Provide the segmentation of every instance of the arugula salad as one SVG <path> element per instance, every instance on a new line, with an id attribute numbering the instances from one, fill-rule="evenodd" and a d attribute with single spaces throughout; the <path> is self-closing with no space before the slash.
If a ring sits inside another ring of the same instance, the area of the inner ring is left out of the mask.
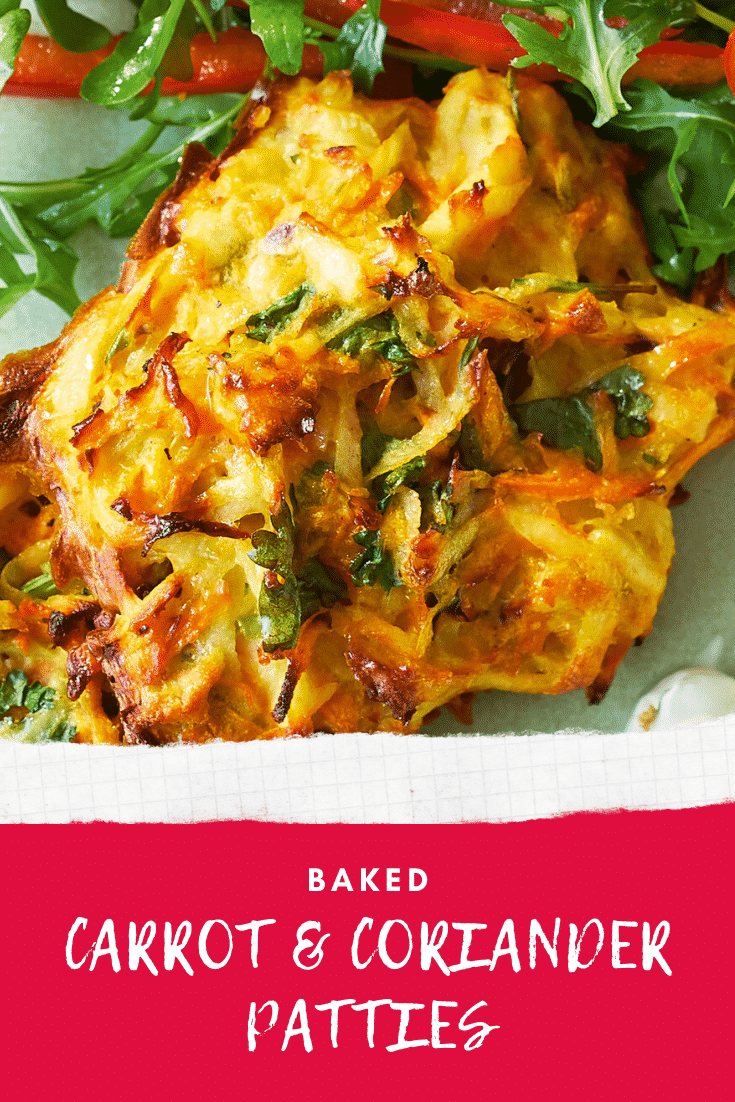
<path id="1" fill-rule="evenodd" d="M 735 0 L 710 0 L 709 8 L 690 0 L 562 0 L 550 7 L 519 0 L 511 8 L 480 0 L 431 0 L 427 5 L 377 0 L 250 0 L 133 0 L 130 31 L 114 37 L 103 24 L 72 9 L 66 0 L 33 0 L 49 37 L 30 34 L 31 12 L 17 0 L 0 0 L 0 82 L 5 94 L 81 98 L 148 124 L 141 137 L 118 159 L 65 180 L 0 184 L 0 314 L 34 289 L 70 313 L 80 304 L 73 282 L 78 259 L 69 239 L 90 222 L 114 238 L 130 238 L 163 188 L 174 179 L 186 142 L 199 141 L 216 153 L 227 144 L 246 94 L 260 73 L 276 68 L 286 74 L 350 69 L 356 87 L 369 94 L 379 74 L 400 93 L 435 98 L 450 73 L 479 64 L 502 70 L 522 69 L 559 82 L 577 116 L 593 123 L 607 139 L 624 140 L 641 153 L 641 170 L 631 181 L 659 276 L 687 294 L 702 271 L 735 254 L 735 99 L 725 76 L 734 84 Z M 161 149 L 162 136 L 185 134 Z"/>

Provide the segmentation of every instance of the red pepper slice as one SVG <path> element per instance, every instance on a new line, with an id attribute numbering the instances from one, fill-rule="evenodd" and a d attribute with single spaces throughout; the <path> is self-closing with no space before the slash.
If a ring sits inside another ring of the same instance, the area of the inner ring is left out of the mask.
<path id="1" fill-rule="evenodd" d="M 425 5 L 395 0 L 381 0 L 381 18 L 387 25 L 391 37 L 427 51 L 471 65 L 483 66 L 495 71 L 506 72 L 513 59 L 525 53 L 501 21 L 502 15 L 514 12 L 544 26 L 553 33 L 560 34 L 562 23 L 527 11 L 478 0 L 431 0 Z M 363 5 L 364 0 L 306 0 L 305 11 L 307 16 L 335 26 L 340 26 Z M 528 67 L 527 73 L 543 80 L 569 80 L 548 64 Z M 234 6 L 245 7 L 243 0 L 228 0 Z"/>
<path id="2" fill-rule="evenodd" d="M 644 78 L 661 84 L 676 85 L 711 85 L 721 80 L 725 74 L 723 60 L 723 48 L 710 44 L 673 40 L 659 42 L 642 50 L 637 61 L 622 79 L 625 85 L 638 78 Z"/>
<path id="3" fill-rule="evenodd" d="M 438 7 L 445 0 L 430 0 L 433 6 L 423 7 L 400 0 L 383 0 L 382 14 L 394 36 L 410 44 L 473 65 L 482 65 L 504 73 L 513 59 L 523 53 L 509 32 L 498 21 L 502 14 L 513 9 L 489 3 L 484 6 L 482 19 Z M 215 44 L 206 33 L 192 38 L 191 53 L 194 73 L 192 81 L 180 82 L 166 77 L 162 87 L 165 94 L 243 91 L 251 87 L 262 71 L 265 55 L 260 39 L 243 28 L 233 28 L 221 34 Z M 27 35 L 17 59 L 14 72 L 5 86 L 5 93 L 50 98 L 75 98 L 87 73 L 114 49 L 116 38 L 103 50 L 85 54 L 71 54 L 46 37 Z M 723 50 L 713 45 L 663 41 L 642 51 L 639 60 L 625 76 L 625 83 L 640 76 L 665 84 L 711 84 L 723 78 Z M 362 5 L 362 0 L 307 0 L 306 13 L 339 26 Z M 411 95 L 408 67 L 386 57 L 386 73 L 375 86 L 378 97 Z M 305 47 L 303 73 L 317 78 L 322 73 L 322 58 L 316 46 Z M 534 65 L 526 70 L 529 74 L 545 80 L 569 79 L 548 65 Z M 450 0 L 450 6 L 476 11 L 476 0 Z M 728 44 L 730 80 L 735 70 L 735 60 L 731 37 Z M 560 22 L 538 20 L 557 33 L 561 28 Z M 241 7 L 240 0 L 230 0 Z"/>
<path id="4" fill-rule="evenodd" d="M 501 17 L 515 9 L 492 3 L 445 2 L 439 0 L 423 5 L 397 0 L 381 0 L 381 18 L 387 25 L 391 36 L 428 51 L 472 65 L 483 65 L 494 70 L 505 70 L 513 59 L 523 53 L 513 36 L 502 24 Z M 308 16 L 339 27 L 361 6 L 364 0 L 306 0 L 305 12 Z M 560 22 L 540 17 L 523 9 L 516 9 L 517 13 L 540 23 L 557 35 L 563 26 Z M 243 6 L 240 0 L 231 0 L 238 6 Z"/>
<path id="5" fill-rule="evenodd" d="M 244 28 L 232 28 L 219 35 L 217 44 L 205 33 L 194 35 L 191 44 L 193 78 L 185 83 L 166 77 L 162 84 L 162 92 L 168 95 L 233 92 L 242 93 L 251 88 L 261 74 L 265 63 L 265 51 L 259 38 Z M 14 72 L 5 85 L 4 93 L 42 98 L 77 98 L 86 74 L 113 51 L 119 36 L 101 50 L 83 54 L 68 53 L 50 38 L 36 35 L 27 35 L 16 61 Z M 411 72 L 409 64 L 390 58 L 385 58 L 386 72 L 377 78 L 375 88 L 376 98 L 406 97 L 412 94 Z M 323 56 L 316 46 L 306 45 L 302 74 L 319 79 L 323 72 Z"/>
<path id="6" fill-rule="evenodd" d="M 191 48 L 193 79 L 187 83 L 165 78 L 162 89 L 165 94 L 243 91 L 252 86 L 262 71 L 266 54 L 259 39 L 243 28 L 234 28 L 219 36 L 218 42 L 214 44 L 208 34 L 198 34 L 192 39 Z M 51 39 L 37 35 L 27 35 L 17 58 L 14 71 L 5 86 L 4 93 L 14 95 L 30 95 L 43 98 L 77 98 L 82 81 L 89 71 L 112 52 L 119 38 L 115 38 L 103 49 L 89 53 L 77 54 L 67 52 Z M 315 59 L 310 57 L 312 69 Z"/>
<path id="7" fill-rule="evenodd" d="M 392 36 L 416 46 L 473 65 L 483 65 L 490 69 L 505 72 L 513 59 L 525 53 L 501 21 L 502 15 L 513 11 L 544 26 L 557 36 L 561 31 L 562 23 L 529 12 L 479 0 L 429 0 L 425 6 L 399 0 L 382 0 L 381 17 L 387 23 Z M 667 84 L 712 84 L 723 78 L 722 51 L 718 46 L 670 40 L 658 43 L 641 51 L 638 63 L 624 76 L 624 84 L 640 77 Z M 363 0 L 306 0 L 305 9 L 307 16 L 340 26 L 362 5 Z M 570 80 L 548 65 L 535 65 L 523 71 L 542 80 Z M 242 0 L 229 0 L 237 6 L 245 6 Z M 680 31 L 673 27 L 669 33 L 676 35 Z"/>
<path id="8" fill-rule="evenodd" d="M 725 73 L 728 85 L 735 95 L 735 29 L 730 34 L 725 47 L 723 60 Z"/>

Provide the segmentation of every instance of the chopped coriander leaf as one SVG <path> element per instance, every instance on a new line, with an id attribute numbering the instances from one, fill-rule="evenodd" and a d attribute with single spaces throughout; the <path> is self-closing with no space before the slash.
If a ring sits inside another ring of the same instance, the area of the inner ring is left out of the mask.
<path id="1" fill-rule="evenodd" d="M 77 733 L 76 728 L 64 715 L 59 714 L 55 690 L 36 681 L 30 684 L 24 671 L 16 669 L 10 671 L 0 685 L 0 722 L 5 736 L 17 737 L 22 741 L 39 743 L 52 742 L 71 742 Z M 26 715 L 20 719 L 10 716 L 11 709 L 25 709 Z M 41 720 L 41 715 L 44 711 L 51 714 Z M 39 716 L 35 721 L 32 716 Z"/>
<path id="2" fill-rule="evenodd" d="M 480 438 L 475 425 L 469 418 L 465 418 L 462 422 L 460 434 L 457 443 L 460 462 L 463 469 L 488 471 L 481 444 Z"/>
<path id="3" fill-rule="evenodd" d="M 282 648 L 291 649 L 296 645 L 302 623 L 320 608 L 331 608 L 338 600 L 348 598 L 347 586 L 339 574 L 313 557 L 309 558 L 297 575 L 293 567 L 295 529 L 289 507 L 284 502 L 278 514 L 271 517 L 274 532 L 261 529 L 252 535 L 253 550 L 248 553 L 254 562 L 268 571 L 262 585 L 259 600 L 259 618 L 264 650 L 268 652 Z M 252 618 L 245 617 L 239 626 L 247 638 L 252 628 Z"/>
<path id="4" fill-rule="evenodd" d="M 395 573 L 390 552 L 384 549 L 381 542 L 380 531 L 362 530 L 353 537 L 356 543 L 364 548 L 363 552 L 354 559 L 350 565 L 350 571 L 355 586 L 373 586 L 379 583 L 386 592 L 401 584 Z"/>
<path id="5" fill-rule="evenodd" d="M 347 585 L 338 572 L 313 557 L 308 559 L 304 566 L 299 572 L 297 576 L 301 606 L 301 617 L 302 623 L 321 608 L 332 608 L 338 600 L 347 598 L 348 594 Z"/>
<path id="6" fill-rule="evenodd" d="M 422 502 L 422 528 L 431 527 L 442 531 L 450 524 L 456 508 L 449 502 L 448 488 L 439 480 L 414 487 Z"/>
<path id="7" fill-rule="evenodd" d="M 41 565 L 41 573 L 25 582 L 21 587 L 22 591 L 33 597 L 37 600 L 44 600 L 59 593 L 51 574 L 50 562 L 46 562 Z"/>
<path id="8" fill-rule="evenodd" d="M 35 713 L 41 710 L 47 710 L 53 707 L 56 694 L 54 689 L 44 687 L 36 681 L 29 685 L 27 675 L 21 670 L 14 669 L 10 671 L 0 685 L 0 716 L 4 716 L 14 707 L 25 708 L 31 713 Z"/>
<path id="9" fill-rule="evenodd" d="M 382 433 L 375 424 L 363 431 L 361 442 L 361 463 L 364 476 L 377 464 L 391 442 L 395 438 L 383 433 Z"/>
<path id="10" fill-rule="evenodd" d="M 645 376 L 639 371 L 625 364 L 602 377 L 590 387 L 590 391 L 603 391 L 611 397 L 616 408 L 614 432 L 619 439 L 626 439 L 630 436 L 641 437 L 649 434 L 650 426 L 646 413 L 652 406 L 652 399 L 641 391 L 645 383 Z"/>
<path id="11" fill-rule="evenodd" d="M 426 456 L 417 456 L 401 466 L 375 479 L 373 486 L 373 495 L 376 499 L 377 508 L 384 513 L 391 498 L 402 485 L 407 485 L 411 482 L 422 472 L 426 465 Z"/>
<path id="12" fill-rule="evenodd" d="M 76 735 L 77 729 L 73 724 L 66 720 L 62 720 L 46 734 L 39 736 L 37 741 L 42 742 L 51 741 L 65 743 L 70 743 Z"/>
<path id="13" fill-rule="evenodd" d="M 602 467 L 602 454 L 596 430 L 593 412 L 583 394 L 534 400 L 526 403 L 511 406 L 509 411 L 522 436 L 536 431 L 542 434 L 545 443 L 551 447 L 565 449 L 579 447 L 596 472 Z"/>
<path id="14" fill-rule="evenodd" d="M 475 354 L 479 341 L 479 334 L 470 338 L 467 342 L 460 357 L 459 368 L 460 372 L 465 368 Z"/>
<path id="15" fill-rule="evenodd" d="M 295 501 L 295 509 L 307 509 L 316 507 L 324 502 L 326 493 L 324 478 L 325 473 L 330 469 L 327 463 L 323 461 L 317 461 L 312 467 L 305 470 L 297 484 L 290 489 Z"/>
<path id="16" fill-rule="evenodd" d="M 394 366 L 394 375 L 405 374 L 414 363 L 413 357 L 401 339 L 396 318 L 392 311 L 387 311 L 362 322 L 358 323 L 329 341 L 326 347 L 331 350 L 355 358 L 368 353 L 377 354 Z"/>
<path id="17" fill-rule="evenodd" d="M 260 638 L 261 630 L 261 623 L 259 615 L 255 614 L 239 617 L 236 621 L 237 628 L 246 639 L 252 640 Z"/>
<path id="18" fill-rule="evenodd" d="M 303 283 L 293 291 L 279 299 L 269 307 L 250 316 L 246 322 L 247 336 L 254 340 L 264 343 L 268 343 L 278 334 L 285 330 L 299 309 L 306 298 L 314 294 L 314 288 L 308 283 Z"/>
<path id="19" fill-rule="evenodd" d="M 290 649 L 296 645 L 301 622 L 301 611 L 298 588 L 293 569 L 294 541 L 294 525 L 288 505 L 284 501 L 278 513 L 270 517 L 274 531 L 260 529 L 252 534 L 253 549 L 247 554 L 259 566 L 268 571 L 261 587 L 259 602 L 259 610 L 264 651 L 270 652 L 280 648 Z"/>
<path id="20" fill-rule="evenodd" d="M 263 583 L 259 600 L 259 613 L 264 652 L 270 652 L 279 649 L 291 649 L 297 644 L 301 621 L 301 611 L 298 593 L 295 587 L 292 573 L 283 583 L 269 587 L 267 580 Z"/>
<path id="21" fill-rule="evenodd" d="M 639 437 L 647 435 L 651 428 L 645 413 L 652 405 L 651 398 L 640 391 L 646 380 L 641 372 L 625 364 L 595 382 L 580 392 L 569 396 L 540 399 L 511 406 L 509 412 L 522 435 L 539 431 L 548 446 L 566 449 L 579 447 L 594 471 L 599 471 L 602 465 L 602 452 L 596 429 L 593 411 L 586 399 L 591 393 L 603 391 L 611 397 L 616 409 L 614 432 L 622 440 L 631 435 Z"/>

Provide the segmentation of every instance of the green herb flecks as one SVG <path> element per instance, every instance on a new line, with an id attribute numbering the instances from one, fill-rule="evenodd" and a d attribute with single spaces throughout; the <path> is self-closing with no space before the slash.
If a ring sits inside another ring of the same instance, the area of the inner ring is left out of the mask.
<path id="1" fill-rule="evenodd" d="M 474 423 L 469 417 L 463 419 L 457 445 L 461 467 L 466 470 L 480 470 L 489 472 L 483 453 L 480 436 Z"/>
<path id="2" fill-rule="evenodd" d="M 395 573 L 391 554 L 383 547 L 379 531 L 362 530 L 353 537 L 356 543 L 364 549 L 350 564 L 350 571 L 354 584 L 359 587 L 379 584 L 387 592 L 401 584 Z"/>
<path id="3" fill-rule="evenodd" d="M 125 328 L 121 329 L 108 351 L 105 357 L 105 363 L 108 363 L 116 353 L 125 349 L 129 342 Z"/>
<path id="4" fill-rule="evenodd" d="M 14 737 L 26 738 L 35 742 L 70 742 L 76 734 L 76 727 L 63 717 L 51 713 L 39 729 L 37 721 L 31 721 L 31 717 L 44 712 L 53 713 L 56 709 L 56 694 L 54 688 L 44 687 L 38 680 L 29 684 L 26 672 L 17 669 L 9 671 L 0 685 L 0 725 Z M 13 709 L 25 710 L 26 714 L 23 718 L 10 716 Z"/>
<path id="5" fill-rule="evenodd" d="M 47 710 L 53 707 L 56 694 L 52 688 L 46 688 L 36 681 L 29 685 L 26 673 L 18 669 L 10 671 L 0 685 L 0 716 L 5 716 L 11 708 L 26 708 L 29 712 L 34 713 L 40 710 Z"/>
<path id="6" fill-rule="evenodd" d="M 331 350 L 355 358 L 368 354 L 378 355 L 392 365 L 394 375 L 404 374 L 410 370 L 414 362 L 413 358 L 400 337 L 397 320 L 392 311 L 387 311 L 362 322 L 358 323 L 332 339 L 326 345 Z"/>
<path id="7" fill-rule="evenodd" d="M 379 461 L 389 445 L 395 438 L 381 432 L 374 423 L 363 429 L 361 441 L 361 463 L 363 475 L 367 474 Z"/>
<path id="8" fill-rule="evenodd" d="M 652 407 L 652 399 L 642 391 L 646 377 L 639 371 L 625 364 L 602 377 L 589 388 L 592 392 L 603 391 L 612 398 L 616 411 L 614 426 L 614 433 L 620 439 L 626 439 L 630 436 L 642 437 L 650 433 L 650 425 L 646 414 Z"/>
<path id="9" fill-rule="evenodd" d="M 298 573 L 297 578 L 301 608 L 301 617 L 302 623 L 321 608 L 331 609 L 338 600 L 345 600 L 348 596 L 347 584 L 337 571 L 325 565 L 314 557 L 309 559 Z"/>
<path id="10" fill-rule="evenodd" d="M 274 531 L 262 529 L 252 535 L 253 549 L 249 552 L 250 558 L 267 571 L 259 596 L 259 616 L 264 651 L 295 648 L 302 623 L 320 608 L 332 608 L 338 600 L 347 598 L 347 587 L 340 575 L 314 557 L 308 559 L 297 575 L 294 571 L 295 530 L 290 510 L 284 501 L 278 513 L 270 518 Z"/>
<path id="11" fill-rule="evenodd" d="M 376 501 L 377 507 L 381 512 L 385 512 L 391 498 L 401 486 L 411 484 L 426 467 L 426 456 L 417 456 L 395 469 L 375 479 L 372 486 L 372 494 Z"/>
<path id="12" fill-rule="evenodd" d="M 40 568 L 40 574 L 26 581 L 21 587 L 22 591 L 37 600 L 44 600 L 59 593 L 51 574 L 50 562 L 44 562 Z"/>
<path id="13" fill-rule="evenodd" d="M 455 508 L 450 501 L 450 490 L 439 479 L 415 487 L 422 504 L 421 528 L 431 528 L 442 531 L 450 524 L 454 516 Z"/>
<path id="14" fill-rule="evenodd" d="M 602 467 L 602 454 L 591 407 L 582 395 L 572 395 L 568 397 L 552 397 L 512 406 L 509 411 L 523 437 L 532 432 L 542 433 L 545 444 L 551 447 L 565 449 L 579 447 L 595 472 Z"/>
<path id="15" fill-rule="evenodd" d="M 289 507 L 284 500 L 278 513 L 270 517 L 274 531 L 262 529 L 252 534 L 253 549 L 249 552 L 250 558 L 267 572 L 260 590 L 259 605 L 263 648 L 267 653 L 281 648 L 290 649 L 296 645 L 301 624 L 301 610 L 298 585 L 293 569 L 294 543 L 294 524 Z"/>
<path id="16" fill-rule="evenodd" d="M 317 461 L 314 465 L 304 471 L 298 483 L 292 487 L 292 493 L 295 500 L 295 509 L 311 509 L 323 504 L 326 497 L 327 491 L 325 487 L 324 476 L 330 468 L 325 461 Z"/>
<path id="17" fill-rule="evenodd" d="M 618 438 L 625 439 L 629 436 L 645 436 L 651 429 L 645 413 L 652 405 L 651 399 L 640 390 L 646 382 L 643 374 L 627 365 L 622 365 L 579 393 L 564 397 L 553 397 L 510 406 L 509 411 L 522 436 L 535 432 L 541 433 L 547 446 L 565 449 L 579 447 L 594 471 L 600 471 L 602 464 L 602 453 L 592 408 L 587 400 L 593 392 L 603 391 L 611 396 L 616 412 L 614 430 Z"/>
<path id="18" fill-rule="evenodd" d="M 314 294 L 314 288 L 308 283 L 303 283 L 293 291 L 279 299 L 269 307 L 250 316 L 246 322 L 247 336 L 254 340 L 264 343 L 270 343 L 277 335 L 285 330 L 300 309 L 305 299 Z"/>

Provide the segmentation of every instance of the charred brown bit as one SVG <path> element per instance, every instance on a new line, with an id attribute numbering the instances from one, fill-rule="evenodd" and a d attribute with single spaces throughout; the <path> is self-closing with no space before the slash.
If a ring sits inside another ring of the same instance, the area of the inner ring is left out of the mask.
<path id="1" fill-rule="evenodd" d="M 392 668 L 355 652 L 348 652 L 346 656 L 351 669 L 363 686 L 369 699 L 378 703 L 386 705 L 393 717 L 403 723 L 408 723 L 416 710 L 417 703 L 415 674 L 407 667 Z"/>
<path id="2" fill-rule="evenodd" d="M 180 209 L 175 200 L 202 177 L 213 163 L 213 157 L 202 143 L 194 142 L 186 146 L 177 176 L 171 186 L 159 198 L 132 240 L 126 254 L 130 261 L 145 261 L 155 254 L 160 247 L 170 247 L 178 243 L 180 236 L 174 225 L 174 220 Z"/>
<path id="3" fill-rule="evenodd" d="M 93 406 L 92 410 L 88 416 L 81 421 L 72 426 L 72 431 L 71 442 L 76 445 L 78 444 L 83 435 L 85 430 L 92 424 L 101 412 L 101 401 L 96 401 Z"/>
<path id="4" fill-rule="evenodd" d="M 415 294 L 425 298 L 429 298 L 436 294 L 441 293 L 442 287 L 432 273 L 426 260 L 422 257 L 417 257 L 417 267 L 407 277 L 401 277 L 391 270 L 389 270 L 386 280 L 376 287 L 389 299 L 396 297 L 406 297 Z"/>
<path id="5" fill-rule="evenodd" d="M 62 646 L 69 650 L 69 644 L 73 639 L 79 644 L 86 635 L 96 624 L 97 615 L 100 611 L 98 603 L 91 601 L 84 601 L 75 610 L 65 613 L 55 609 L 50 612 L 48 624 L 48 634 L 53 646 Z"/>
<path id="6" fill-rule="evenodd" d="M 301 673 L 300 662 L 296 657 L 289 659 L 286 674 L 283 681 L 276 704 L 272 711 L 273 719 L 278 723 L 282 723 L 287 717 L 297 683 Z"/>
<path id="7" fill-rule="evenodd" d="M 672 507 L 686 503 L 692 494 L 688 491 L 679 483 L 675 487 L 673 492 L 669 500 L 669 505 Z"/>

